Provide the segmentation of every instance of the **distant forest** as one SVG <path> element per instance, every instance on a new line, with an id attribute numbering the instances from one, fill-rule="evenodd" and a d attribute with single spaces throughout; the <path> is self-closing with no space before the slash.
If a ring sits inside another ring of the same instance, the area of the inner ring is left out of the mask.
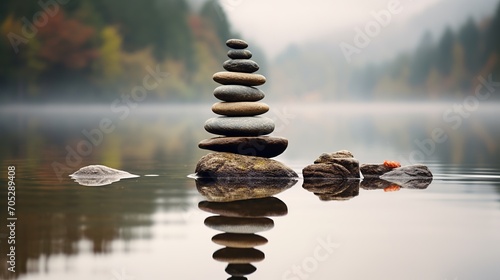
<path id="1" fill-rule="evenodd" d="M 438 39 L 434 41 L 429 31 L 424 35 L 418 47 L 413 53 L 401 54 L 392 61 L 382 65 L 371 65 L 363 69 L 356 70 L 355 75 L 361 76 L 366 82 L 362 87 L 356 90 L 370 92 L 376 96 L 383 95 L 388 92 L 403 95 L 410 95 L 416 93 L 424 93 L 432 97 L 437 97 L 444 93 L 460 95 L 467 94 L 474 90 L 479 81 L 479 74 L 486 80 L 491 74 L 494 81 L 500 81 L 500 7 L 499 4 L 494 15 L 491 19 L 485 19 L 477 24 L 471 17 L 456 31 L 448 27 Z M 351 80 L 351 86 L 356 87 L 355 83 Z M 500 96 L 500 92 L 495 95 Z"/>
<path id="2" fill-rule="evenodd" d="M 199 7 L 193 8 L 188 4 L 196 1 L 182 0 L 158 1 L 107 0 L 103 1 L 81 0 L 50 0 L 28 1 L 2 0 L 0 4 L 0 100 L 21 102 L 54 100 L 71 102 L 75 100 L 92 102 L 113 100 L 131 92 L 150 72 L 168 73 L 168 78 L 152 89 L 148 89 L 148 102 L 163 101 L 213 101 L 212 91 L 216 84 L 210 79 L 214 72 L 222 70 L 221 63 L 227 59 L 225 40 L 232 37 L 239 37 L 232 29 L 222 8 L 217 0 L 207 0 Z M 457 30 L 447 29 L 437 38 L 433 38 L 430 32 L 423 36 L 416 50 L 397 55 L 393 60 L 378 64 L 349 65 L 341 54 L 296 47 L 290 48 L 271 62 L 267 63 L 263 52 L 255 45 L 249 46 L 261 67 L 260 73 L 268 76 L 265 88 L 269 98 L 286 99 L 296 98 L 314 101 L 357 99 L 365 100 L 380 99 L 421 99 L 466 95 L 474 89 L 480 75 L 486 78 L 491 74 L 494 81 L 500 80 L 500 5 L 493 16 L 477 22 L 470 18 Z"/>
<path id="3" fill-rule="evenodd" d="M 158 1 L 154 0 L 117 0 L 95 1 L 48 0 L 34 1 L 1 0 L 0 5 L 0 65 L 0 99 L 17 101 L 54 99 L 63 100 L 106 100 L 113 99 L 141 84 L 149 69 L 168 73 L 168 79 L 158 85 L 148 97 L 152 100 L 193 100 L 201 95 L 212 95 L 203 91 L 214 86 L 210 78 L 226 58 L 225 40 L 236 35 L 232 33 L 224 11 L 215 0 L 206 1 L 200 9 L 194 11 L 185 0 Z"/>
<path id="4" fill-rule="evenodd" d="M 395 55 L 393 59 L 382 63 L 349 64 L 339 49 L 331 46 L 327 51 L 323 45 L 314 49 L 310 46 L 292 46 L 275 59 L 273 64 L 271 92 L 280 93 L 285 96 L 313 102 L 328 100 L 426 100 L 460 98 L 474 91 L 479 82 L 479 76 L 487 80 L 489 76 L 495 82 L 500 82 L 500 4 L 491 18 L 486 18 L 476 22 L 472 18 L 464 19 L 464 23 L 456 31 L 448 27 L 437 39 L 432 37 L 430 30 L 423 35 L 418 47 L 413 50 Z M 491 94 L 498 99 L 500 92 Z M 413 33 L 406 36 L 415 36 Z"/>

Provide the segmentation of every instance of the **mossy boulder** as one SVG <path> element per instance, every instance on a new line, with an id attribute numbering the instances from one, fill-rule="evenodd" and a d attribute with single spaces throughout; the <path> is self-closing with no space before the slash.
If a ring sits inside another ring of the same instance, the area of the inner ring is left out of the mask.
<path id="1" fill-rule="evenodd" d="M 282 163 L 275 160 L 261 157 L 248 156 L 230 153 L 216 152 L 202 157 L 197 164 L 195 171 L 198 178 L 228 178 L 232 177 L 245 178 L 297 178 L 298 176 L 294 171 Z"/>

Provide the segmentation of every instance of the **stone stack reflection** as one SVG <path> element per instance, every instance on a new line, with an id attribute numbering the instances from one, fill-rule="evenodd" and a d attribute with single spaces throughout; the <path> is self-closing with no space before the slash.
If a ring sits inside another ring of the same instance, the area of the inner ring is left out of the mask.
<path id="1" fill-rule="evenodd" d="M 204 222 L 207 227 L 222 232 L 213 236 L 212 241 L 217 244 L 223 246 L 212 254 L 214 260 L 227 263 L 226 272 L 231 275 L 229 279 L 247 279 L 246 276 L 253 273 L 258 269 L 252 264 L 264 260 L 265 254 L 259 249 L 254 248 L 265 245 L 269 241 L 260 233 L 270 230 L 274 227 L 274 221 L 268 217 L 285 216 L 288 211 L 286 204 L 278 198 L 272 196 L 257 198 L 248 195 L 223 197 L 207 195 L 205 194 L 206 200 L 199 203 L 199 209 L 216 215 L 207 217 Z M 288 189 L 291 185 L 285 184 L 283 190 Z M 226 184 L 225 189 L 231 188 L 231 184 Z M 241 184 L 238 188 L 242 188 Z"/>

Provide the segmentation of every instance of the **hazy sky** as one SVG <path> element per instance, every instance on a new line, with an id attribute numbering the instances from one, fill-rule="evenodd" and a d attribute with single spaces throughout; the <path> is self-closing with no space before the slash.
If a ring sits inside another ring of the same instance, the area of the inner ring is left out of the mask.
<path id="1" fill-rule="evenodd" d="M 220 0 L 220 4 L 226 12 L 235 30 L 241 33 L 243 38 L 257 43 L 266 50 L 267 54 L 272 56 L 283 50 L 291 42 L 302 42 L 311 38 L 317 39 L 321 36 L 330 34 L 337 30 L 352 30 L 357 26 L 361 27 L 372 19 L 371 11 L 387 10 L 388 2 L 395 1 L 402 5 L 402 10 L 394 19 L 401 22 L 429 6 L 442 0 L 329 0 L 311 0 L 307 1 L 287 0 Z"/>

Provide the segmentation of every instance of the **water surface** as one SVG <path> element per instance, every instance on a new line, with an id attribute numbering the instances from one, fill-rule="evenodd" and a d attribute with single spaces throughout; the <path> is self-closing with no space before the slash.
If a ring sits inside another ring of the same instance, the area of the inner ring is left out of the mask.
<path id="1" fill-rule="evenodd" d="M 321 201 L 319 196 L 303 188 L 301 179 L 292 187 L 276 195 L 286 206 L 288 214 L 272 217 L 274 228 L 258 233 L 269 242 L 256 248 L 264 253 L 265 259 L 253 264 L 257 270 L 247 279 L 497 279 L 500 274 L 500 196 L 499 105 L 483 104 L 465 117 L 453 113 L 453 104 L 348 104 L 298 105 L 272 104 L 268 116 L 274 118 L 277 128 L 273 135 L 289 138 L 289 149 L 277 158 L 298 172 L 322 153 L 348 149 L 363 163 L 377 163 L 389 159 L 407 164 L 417 161 L 428 165 L 436 177 L 426 189 L 406 189 L 390 192 L 379 189 L 360 188 L 356 195 L 344 200 Z M 221 232 L 204 225 L 205 218 L 215 215 L 199 209 L 198 203 L 207 199 L 197 191 L 195 181 L 186 176 L 192 173 L 199 158 L 209 152 L 197 148 L 198 141 L 212 136 L 203 130 L 203 121 L 213 116 L 208 105 L 141 105 L 114 113 L 108 105 L 90 106 L 3 107 L 0 111 L 1 147 L 1 184 L 6 186 L 8 165 L 16 166 L 16 275 L 6 271 L 6 229 L 0 230 L 0 241 L 2 267 L 1 278 L 36 279 L 227 279 L 226 264 L 213 259 L 212 255 L 222 247 L 210 239 Z M 67 177 L 79 168 L 90 164 L 101 164 L 127 171 L 141 177 L 122 180 L 103 187 L 84 187 Z M 436 129 L 441 130 L 447 139 L 439 142 L 431 140 Z M 7 212 L 1 210 L 0 222 L 5 224 Z M 6 189 L 0 190 L 4 210 Z"/>

